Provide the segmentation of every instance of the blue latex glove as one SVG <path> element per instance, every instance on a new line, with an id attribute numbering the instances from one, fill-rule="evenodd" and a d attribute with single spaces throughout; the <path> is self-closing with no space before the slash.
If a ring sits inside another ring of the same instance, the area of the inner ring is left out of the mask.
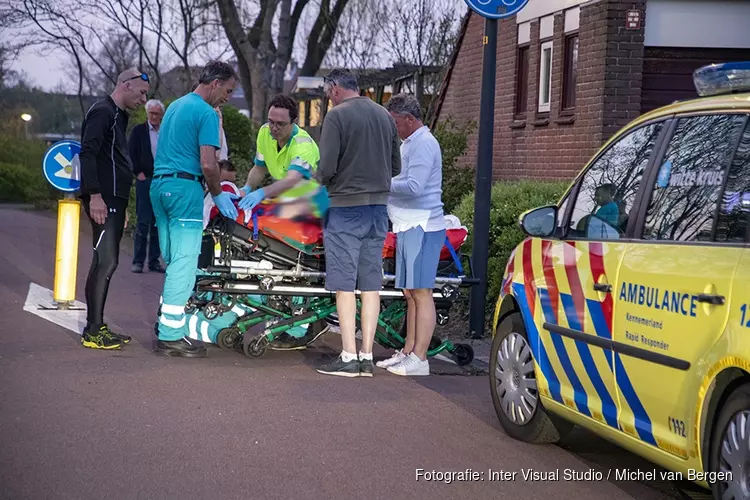
<path id="1" fill-rule="evenodd" d="M 238 212 L 233 202 L 233 200 L 240 198 L 236 195 L 225 191 L 222 191 L 219 195 L 213 196 L 213 200 L 219 210 L 224 216 L 234 220 L 238 217 Z"/>
<path id="2" fill-rule="evenodd" d="M 253 190 L 251 186 L 247 184 L 241 188 L 241 191 L 245 193 L 245 195 L 246 195 L 250 194 Z"/>
<path id="3" fill-rule="evenodd" d="M 239 203 L 239 207 L 247 212 L 249 212 L 265 198 L 265 194 L 264 189 L 261 188 L 244 196 Z"/>

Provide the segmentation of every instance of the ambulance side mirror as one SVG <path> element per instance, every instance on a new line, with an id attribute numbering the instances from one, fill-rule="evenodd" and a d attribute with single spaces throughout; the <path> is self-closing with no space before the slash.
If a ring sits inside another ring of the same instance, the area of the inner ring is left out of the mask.
<path id="1" fill-rule="evenodd" d="M 557 206 L 546 206 L 527 211 L 521 215 L 519 222 L 522 230 L 528 235 L 534 237 L 551 237 L 555 232 L 557 217 Z"/>

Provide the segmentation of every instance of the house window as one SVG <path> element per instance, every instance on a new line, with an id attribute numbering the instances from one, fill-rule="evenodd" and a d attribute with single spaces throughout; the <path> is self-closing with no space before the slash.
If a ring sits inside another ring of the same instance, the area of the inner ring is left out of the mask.
<path id="1" fill-rule="evenodd" d="M 553 50 L 553 42 L 549 41 L 541 44 L 540 59 L 539 84 L 539 97 L 538 112 L 549 112 L 551 99 L 552 62 Z"/>
<path id="2" fill-rule="evenodd" d="M 516 96 L 515 111 L 518 115 L 526 113 L 527 109 L 528 95 L 529 52 L 529 46 L 519 47 L 518 52 L 516 80 Z"/>
<path id="3" fill-rule="evenodd" d="M 575 108 L 576 100 L 577 63 L 578 61 L 578 48 L 579 36 L 576 34 L 567 37 L 565 41 L 564 71 L 563 78 L 563 87 L 562 110 L 572 110 Z"/>

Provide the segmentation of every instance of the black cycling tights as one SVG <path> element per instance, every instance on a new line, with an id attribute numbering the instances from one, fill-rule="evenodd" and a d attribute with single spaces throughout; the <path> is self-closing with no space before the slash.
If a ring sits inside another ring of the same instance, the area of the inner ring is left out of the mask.
<path id="1" fill-rule="evenodd" d="M 89 326 L 95 329 L 104 324 L 103 315 L 111 277 L 117 268 L 119 259 L 119 248 L 124 229 L 128 200 L 117 198 L 106 202 L 108 209 L 106 221 L 103 225 L 97 224 L 90 215 L 88 198 L 83 200 L 84 209 L 90 220 L 93 232 L 94 253 L 85 288 L 85 293 L 87 304 L 87 322 Z"/>

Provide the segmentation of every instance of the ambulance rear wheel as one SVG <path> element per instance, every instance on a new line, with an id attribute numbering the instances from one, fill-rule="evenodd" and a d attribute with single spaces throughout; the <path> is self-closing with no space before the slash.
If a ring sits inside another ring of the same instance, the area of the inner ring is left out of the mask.
<path id="1" fill-rule="evenodd" d="M 490 385 L 494 408 L 501 425 L 507 434 L 518 440 L 534 444 L 553 443 L 558 441 L 573 428 L 573 424 L 547 413 L 541 404 L 531 347 L 528 342 L 522 317 L 519 312 L 514 312 L 504 318 L 497 327 L 490 354 Z"/>
<path id="2" fill-rule="evenodd" d="M 730 394 L 721 410 L 712 434 L 709 459 L 709 474 L 706 478 L 715 499 L 726 498 L 750 498 L 750 472 L 747 467 L 750 457 L 750 443 L 748 443 L 748 432 L 750 432 L 750 385 L 746 384 L 737 388 Z"/>

